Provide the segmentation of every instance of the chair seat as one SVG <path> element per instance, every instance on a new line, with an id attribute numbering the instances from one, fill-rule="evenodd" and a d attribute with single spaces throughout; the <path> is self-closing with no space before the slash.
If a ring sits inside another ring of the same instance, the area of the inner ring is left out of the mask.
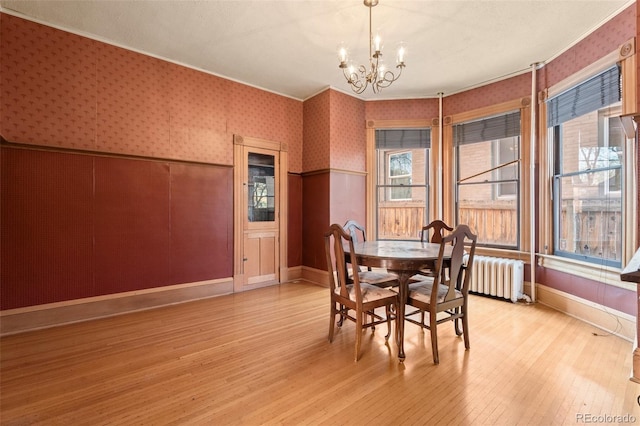
<path id="1" fill-rule="evenodd" d="M 358 273 L 358 275 L 361 283 L 365 283 L 377 285 L 384 284 L 388 287 L 392 285 L 397 284 L 399 278 L 394 274 L 372 271 L 362 271 Z"/>
<path id="2" fill-rule="evenodd" d="M 395 297 L 396 293 L 388 289 L 383 288 L 370 284 L 364 283 L 360 283 L 360 287 L 362 294 L 362 299 L 364 303 L 368 302 L 383 299 L 390 297 Z M 356 299 L 354 285 L 350 284 L 346 286 L 349 293 L 350 299 L 354 300 Z M 336 287 L 335 292 L 340 295 L 340 289 Z"/>
<path id="3" fill-rule="evenodd" d="M 418 282 L 413 283 L 409 288 L 409 298 L 415 299 L 424 303 L 430 303 L 431 298 L 431 294 L 433 286 L 433 279 L 426 278 Z M 448 291 L 448 286 L 440 284 L 438 287 L 438 303 L 443 302 L 446 295 Z M 455 294 L 456 298 L 462 298 L 463 296 L 459 290 L 455 290 Z"/>

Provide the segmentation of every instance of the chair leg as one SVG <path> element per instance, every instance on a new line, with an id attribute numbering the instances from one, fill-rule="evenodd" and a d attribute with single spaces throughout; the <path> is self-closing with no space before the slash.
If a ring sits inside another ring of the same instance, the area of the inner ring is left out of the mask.
<path id="1" fill-rule="evenodd" d="M 454 327 L 456 335 L 458 336 L 462 335 L 463 331 L 460 330 L 459 322 L 459 318 L 456 318 L 454 321 Z M 460 312 L 460 308 L 458 307 L 456 308 L 454 308 L 454 313 L 457 314 Z"/>
<path id="2" fill-rule="evenodd" d="M 387 322 L 388 328 L 388 332 L 386 336 L 385 337 L 385 341 L 388 341 L 391 334 L 391 314 L 389 305 L 388 304 L 385 308 Z"/>
<path id="3" fill-rule="evenodd" d="M 462 317 L 462 325 L 464 336 L 465 347 L 467 350 L 470 348 L 469 337 L 468 316 L 467 313 L 466 306 L 465 306 L 461 308 L 463 316 Z"/>
<path id="4" fill-rule="evenodd" d="M 437 337 L 437 319 L 435 311 L 430 311 L 430 327 L 431 335 L 432 351 L 434 362 L 434 364 L 439 364 L 438 346 Z"/>
<path id="5" fill-rule="evenodd" d="M 362 312 L 356 313 L 356 334 L 355 357 L 355 362 L 358 362 L 359 356 L 361 346 L 361 342 L 363 327 L 363 318 L 366 313 Z"/>
<path id="6" fill-rule="evenodd" d="M 331 306 L 330 315 L 330 323 L 328 339 L 330 343 L 333 341 L 334 331 L 335 317 L 337 313 L 336 307 L 335 303 L 332 302 Z M 342 314 L 341 314 L 340 318 L 340 322 L 342 319 Z M 340 312 L 341 313 L 341 309 Z"/>

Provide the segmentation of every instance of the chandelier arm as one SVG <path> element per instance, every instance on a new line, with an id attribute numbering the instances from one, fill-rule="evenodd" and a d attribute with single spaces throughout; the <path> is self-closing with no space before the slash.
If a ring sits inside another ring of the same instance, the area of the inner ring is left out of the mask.
<path id="1" fill-rule="evenodd" d="M 364 75 L 363 71 L 364 67 L 362 65 L 358 71 L 359 72 L 350 72 L 348 68 L 343 68 L 343 74 L 345 78 L 350 85 L 353 92 L 357 94 L 361 94 L 366 88 L 368 84 L 367 80 L 359 75 L 359 73 Z"/>

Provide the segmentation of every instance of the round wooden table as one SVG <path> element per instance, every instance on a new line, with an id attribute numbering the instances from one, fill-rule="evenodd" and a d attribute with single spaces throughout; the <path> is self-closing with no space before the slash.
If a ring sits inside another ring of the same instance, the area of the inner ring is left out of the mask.
<path id="1" fill-rule="evenodd" d="M 399 352 L 398 357 L 401 363 L 405 360 L 404 345 L 404 322 L 405 306 L 408 295 L 409 279 L 423 269 L 433 268 L 439 256 L 440 244 L 434 243 L 414 241 L 366 241 L 353 244 L 357 263 L 361 266 L 385 268 L 390 272 L 398 275 L 399 283 L 399 305 L 396 320 Z M 451 258 L 451 246 L 446 246 L 444 254 L 445 261 Z M 346 249 L 345 254 L 349 263 L 350 255 Z"/>

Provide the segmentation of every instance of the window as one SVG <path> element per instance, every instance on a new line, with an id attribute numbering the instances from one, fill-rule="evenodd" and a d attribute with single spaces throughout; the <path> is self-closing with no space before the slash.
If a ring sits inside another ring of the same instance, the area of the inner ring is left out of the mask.
<path id="1" fill-rule="evenodd" d="M 623 234 L 623 177 L 625 137 L 619 116 L 622 111 L 621 105 L 620 72 L 615 66 L 548 100 L 548 111 L 547 124 L 553 149 L 553 228 L 554 254 L 609 266 L 621 266 Z"/>
<path id="2" fill-rule="evenodd" d="M 456 148 L 456 223 L 467 223 L 478 236 L 478 245 L 507 248 L 519 248 L 520 160 L 520 112 L 516 111 L 474 121 L 466 122 L 454 125 L 453 130 L 454 143 Z"/>
<path id="3" fill-rule="evenodd" d="M 376 238 L 380 240 L 388 239 L 419 240 L 419 230 L 428 222 L 428 173 L 430 138 L 430 129 L 387 129 L 385 130 L 376 130 L 376 156 L 377 160 L 376 175 Z"/>
<path id="4" fill-rule="evenodd" d="M 389 186 L 389 200 L 395 201 L 400 200 L 411 200 L 412 154 L 410 150 L 409 152 L 397 153 L 388 153 L 389 163 L 388 171 L 389 170 L 388 182 Z"/>

